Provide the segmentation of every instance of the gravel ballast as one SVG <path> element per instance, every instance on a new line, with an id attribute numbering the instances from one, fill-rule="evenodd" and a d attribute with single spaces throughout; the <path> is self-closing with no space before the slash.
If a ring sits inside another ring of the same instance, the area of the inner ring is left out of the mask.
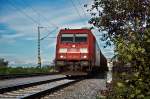
<path id="1" fill-rule="evenodd" d="M 105 78 L 97 77 L 93 77 L 95 78 L 91 78 L 83 80 L 74 84 L 63 89 L 56 92 L 50 94 L 44 97 L 41 98 L 43 99 L 96 99 L 97 95 L 100 96 L 100 90 L 105 90 L 106 88 L 106 80 Z"/>

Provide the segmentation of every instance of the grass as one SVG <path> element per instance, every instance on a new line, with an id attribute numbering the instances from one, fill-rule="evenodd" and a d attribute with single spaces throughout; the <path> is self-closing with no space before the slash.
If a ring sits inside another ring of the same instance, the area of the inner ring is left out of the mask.
<path id="1" fill-rule="evenodd" d="M 14 67 L 16 68 L 10 67 L 0 67 L 0 74 L 26 74 L 39 73 L 49 73 L 54 71 L 54 68 L 49 66 L 40 68 L 36 67 Z"/>

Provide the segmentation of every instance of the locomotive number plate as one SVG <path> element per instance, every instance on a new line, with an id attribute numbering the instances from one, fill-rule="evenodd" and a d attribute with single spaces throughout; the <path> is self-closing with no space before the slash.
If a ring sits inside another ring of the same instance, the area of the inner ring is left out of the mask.
<path id="1" fill-rule="evenodd" d="M 74 48 L 71 48 L 70 47 L 69 52 L 78 52 L 78 49 Z"/>

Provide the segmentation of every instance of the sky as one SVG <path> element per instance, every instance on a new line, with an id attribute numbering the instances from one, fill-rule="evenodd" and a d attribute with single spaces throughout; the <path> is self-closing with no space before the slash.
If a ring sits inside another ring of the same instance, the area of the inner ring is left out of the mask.
<path id="1" fill-rule="evenodd" d="M 37 27 L 40 26 L 44 28 L 40 28 L 41 36 L 41 38 L 46 36 L 48 37 L 42 40 L 41 41 L 41 60 L 43 65 L 50 64 L 51 64 L 55 57 L 55 53 L 56 37 L 60 29 L 65 28 L 69 28 L 71 29 L 89 27 L 93 25 L 88 24 L 88 20 L 89 20 L 91 16 L 90 15 L 86 10 L 88 9 L 84 7 L 84 4 L 88 4 L 88 8 L 89 7 L 93 1 L 91 0 L 0 0 L 0 58 L 4 58 L 9 61 L 9 66 L 36 66 L 37 62 Z M 113 55 L 113 46 L 111 47 L 103 48 L 105 42 L 100 41 L 100 36 L 96 36 L 98 42 L 103 54 L 107 57 L 105 58 L 111 58 Z M 99 33 L 96 29 L 91 31 L 95 34 L 93 35 L 99 35 Z"/>

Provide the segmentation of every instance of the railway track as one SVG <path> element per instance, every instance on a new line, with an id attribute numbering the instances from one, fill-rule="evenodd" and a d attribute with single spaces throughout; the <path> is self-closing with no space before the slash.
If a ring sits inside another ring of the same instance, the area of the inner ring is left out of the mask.
<path id="1" fill-rule="evenodd" d="M 53 72 L 51 73 L 40 73 L 26 74 L 0 74 L 0 80 L 8 79 L 21 78 L 29 77 L 40 76 L 51 75 L 55 75 L 60 73 L 58 72 Z"/>
<path id="2" fill-rule="evenodd" d="M 33 83 L 26 84 L 22 85 L 18 85 L 9 87 L 1 88 L 0 91 L 0 99 L 33 99 L 37 98 L 35 99 L 42 97 L 42 96 L 48 94 L 46 93 L 51 93 L 65 87 L 70 85 L 76 82 L 81 81 L 81 79 L 67 79 L 67 77 L 62 77 L 64 78 L 53 79 L 45 81 L 44 81 Z"/>

